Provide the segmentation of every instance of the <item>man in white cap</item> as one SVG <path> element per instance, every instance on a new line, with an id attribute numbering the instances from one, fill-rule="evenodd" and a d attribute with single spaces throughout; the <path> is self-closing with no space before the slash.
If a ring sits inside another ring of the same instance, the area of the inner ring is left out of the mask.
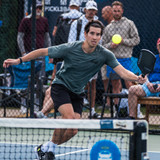
<path id="1" fill-rule="evenodd" d="M 97 5 L 98 4 L 94 1 L 89 0 L 86 4 L 85 7 L 84 11 L 85 13 L 84 15 L 79 18 L 82 22 L 81 31 L 80 30 L 79 40 L 83 40 L 85 39 L 84 34 L 84 28 L 87 23 L 92 20 L 96 20 L 99 18 L 96 15 L 98 10 Z M 77 20 L 73 22 L 71 26 L 69 35 L 68 40 L 68 42 L 72 42 L 76 41 L 77 33 Z"/>
<path id="2" fill-rule="evenodd" d="M 97 20 L 99 18 L 96 15 L 98 10 L 97 5 L 97 3 L 93 0 L 89 0 L 86 4 L 84 9 L 85 15 L 81 16 L 79 19 L 79 20 L 74 21 L 71 26 L 69 35 L 68 40 L 68 42 L 73 42 L 77 40 L 85 40 L 84 34 L 84 30 L 85 26 L 88 22 L 93 20 Z M 95 111 L 95 107 L 96 91 L 96 81 L 98 74 L 97 74 L 90 80 L 91 84 L 91 109 L 92 107 L 91 112 L 91 118 L 100 118 L 100 114 L 99 116 Z M 77 28 L 79 28 L 79 24 L 78 26 L 77 23 L 81 23 L 81 27 L 80 31 L 79 36 L 77 36 L 78 32 L 77 34 Z M 90 94 L 89 87 L 90 85 L 88 83 L 88 98 L 90 97 L 89 92 Z M 84 102 L 85 104 L 85 101 Z"/>

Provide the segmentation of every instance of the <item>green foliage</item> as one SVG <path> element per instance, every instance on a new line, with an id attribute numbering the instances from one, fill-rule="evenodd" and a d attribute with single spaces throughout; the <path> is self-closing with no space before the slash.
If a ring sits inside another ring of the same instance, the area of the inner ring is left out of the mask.
<path id="1" fill-rule="evenodd" d="M 17 36 L 17 30 L 18 26 L 17 22 L 18 16 L 18 0 L 1 0 L 0 11 L 0 20 L 2 21 L 2 25 L 0 28 L 0 64 L 0 73 L 4 72 L 3 71 L 3 69 L 2 65 L 4 60 L 8 58 L 12 58 L 16 57 L 17 47 L 17 40 L 16 42 Z"/>

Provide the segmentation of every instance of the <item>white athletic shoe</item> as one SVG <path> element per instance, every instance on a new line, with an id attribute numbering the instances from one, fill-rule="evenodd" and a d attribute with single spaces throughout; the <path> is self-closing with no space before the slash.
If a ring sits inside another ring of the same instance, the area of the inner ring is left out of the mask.
<path id="1" fill-rule="evenodd" d="M 23 106 L 22 105 L 20 111 L 23 115 L 24 114 L 27 112 L 27 108 Z"/>
<path id="2" fill-rule="evenodd" d="M 142 119 L 146 117 L 141 113 L 143 112 L 139 112 L 137 116 L 137 118 Z"/>

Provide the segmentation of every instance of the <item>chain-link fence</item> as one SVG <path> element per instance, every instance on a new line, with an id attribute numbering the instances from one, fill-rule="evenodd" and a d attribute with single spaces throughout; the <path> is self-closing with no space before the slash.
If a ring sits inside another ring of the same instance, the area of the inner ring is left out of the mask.
<path id="1" fill-rule="evenodd" d="M 82 41 L 85 39 L 84 32 L 84 27 L 87 23 L 89 19 L 99 19 L 106 26 L 100 43 L 106 48 L 113 52 L 123 66 L 136 74 L 140 74 L 141 72 L 137 65 L 138 57 L 142 48 L 150 50 L 155 54 L 159 54 L 156 46 L 160 31 L 159 8 L 160 0 L 148 1 L 143 0 L 123 1 L 123 8 L 117 4 L 112 6 L 113 18 L 117 18 L 117 22 L 111 22 L 112 18 L 108 18 L 110 7 L 103 10 L 104 6 L 112 5 L 113 0 L 103 1 L 96 0 L 97 6 L 93 4 L 86 5 L 87 0 L 81 0 L 80 8 L 75 0 L 72 5 L 69 0 L 63 1 L 56 1 L 48 0 L 38 1 L 32 10 L 32 1 L 28 0 L 0 0 L 0 57 L 0 67 L 1 77 L 0 81 L 1 87 L 0 94 L 1 98 L 0 105 L 0 117 L 23 117 L 30 116 L 30 107 L 32 107 L 37 116 L 44 117 L 42 116 L 54 117 L 53 103 L 50 97 L 50 89 L 49 85 L 54 76 L 51 71 L 59 70 L 62 59 L 55 59 L 50 64 L 48 57 L 36 59 L 36 62 L 26 62 L 5 70 L 2 66 L 4 60 L 8 58 L 17 58 L 23 56 L 32 50 L 36 49 L 78 40 Z M 104 107 L 104 117 L 115 117 L 124 118 L 128 116 L 129 110 L 133 112 L 132 116 L 139 118 L 143 118 L 147 112 L 144 104 L 137 104 L 137 97 L 144 97 L 146 93 L 142 87 L 131 82 L 126 82 L 113 73 L 112 69 L 107 66 L 103 66 L 99 72 L 94 76 L 86 86 L 85 91 L 84 105 L 82 118 L 98 118 L 101 114 Z M 159 130 L 160 124 L 159 101 L 156 106 L 150 108 L 149 112 L 155 110 L 155 114 L 149 114 L 149 121 L 151 129 Z M 151 81 L 158 81 L 160 71 L 158 65 L 159 61 L 157 55 L 156 67 Z M 106 93 L 118 93 L 125 94 L 127 98 L 110 98 L 102 94 Z M 112 37 L 116 34 L 121 35 L 123 41 L 119 44 L 112 44 Z M 124 17 L 119 19 L 122 11 Z M 35 79 L 31 75 L 35 73 Z M 6 85 L 12 88 L 4 88 Z M 36 17 L 34 22 L 33 14 Z M 42 112 L 37 112 L 43 108 Z M 88 108 L 94 108 L 90 111 Z M 128 90 L 131 85 L 132 87 Z"/>

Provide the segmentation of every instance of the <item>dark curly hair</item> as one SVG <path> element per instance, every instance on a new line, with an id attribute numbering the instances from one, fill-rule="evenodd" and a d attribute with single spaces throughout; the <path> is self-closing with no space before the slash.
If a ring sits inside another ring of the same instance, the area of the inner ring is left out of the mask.
<path id="1" fill-rule="evenodd" d="M 88 33 L 91 26 L 93 27 L 100 28 L 101 28 L 101 36 L 103 34 L 104 26 L 102 22 L 98 20 L 93 20 L 89 22 L 88 22 L 85 27 L 85 32 Z"/>

